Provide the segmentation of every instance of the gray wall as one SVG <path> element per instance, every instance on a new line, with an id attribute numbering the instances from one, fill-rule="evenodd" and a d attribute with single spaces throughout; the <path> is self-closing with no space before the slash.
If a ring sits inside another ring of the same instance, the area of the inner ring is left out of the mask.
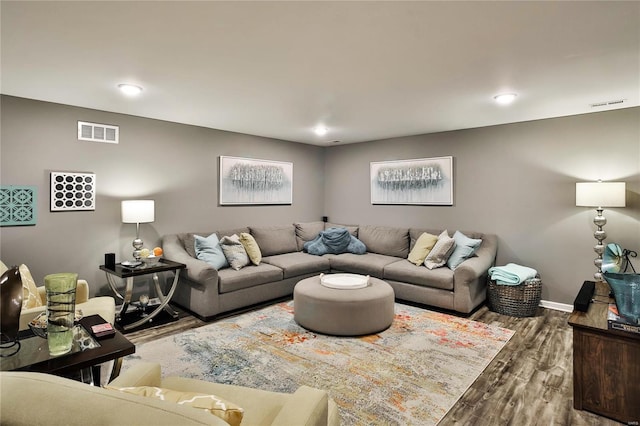
<path id="1" fill-rule="evenodd" d="M 37 282 L 41 283 L 44 275 L 55 272 L 76 271 L 89 282 L 93 293 L 105 293 L 106 279 L 98 266 L 104 262 L 104 252 L 115 252 L 119 261 L 131 257 L 131 242 L 135 236 L 135 224 L 121 224 L 120 203 L 123 199 L 155 199 L 156 222 L 141 225 L 141 236 L 147 248 L 159 245 L 161 236 L 168 233 L 212 230 L 251 224 L 264 225 L 319 220 L 323 209 L 324 183 L 323 179 L 324 149 L 318 147 L 130 116 L 5 96 L 1 98 L 1 165 L 0 184 L 5 185 L 34 185 L 38 187 L 37 226 L 0 227 L 0 257 L 7 265 L 25 263 L 29 266 Z M 220 155 L 236 156 L 294 162 L 293 205 L 281 206 L 218 206 L 218 159 Z M 96 172 L 97 189 L 96 210 L 85 212 L 49 212 L 49 175 L 50 171 Z M 77 120 L 121 126 L 119 145 L 77 141 Z"/>
<path id="2" fill-rule="evenodd" d="M 363 223 L 398 226 L 423 226 L 456 230 L 474 230 L 497 234 L 499 238 L 498 264 L 513 262 L 537 268 L 543 279 L 543 300 L 571 304 L 584 280 L 591 280 L 595 271 L 593 246 L 596 241 L 593 237 L 595 210 L 575 206 L 575 182 L 598 180 L 625 181 L 627 185 L 627 207 L 605 209 L 607 240 L 640 252 L 640 107 L 614 111 L 530 122 L 377 141 L 327 148 L 325 167 L 325 213 L 333 223 Z M 370 162 L 438 156 L 454 156 L 454 206 L 408 206 L 370 205 Z M 640 259 L 636 259 L 636 270 L 640 266 Z"/>
<path id="3" fill-rule="evenodd" d="M 72 270 L 89 280 L 93 293 L 106 292 L 104 275 L 98 270 L 105 252 L 116 252 L 119 261 L 129 257 L 136 225 L 120 223 L 120 200 L 146 198 L 156 200 L 156 222 L 141 225 L 141 236 L 148 248 L 158 244 L 162 235 L 175 232 L 211 230 L 249 224 L 266 225 L 318 220 L 327 214 L 331 221 L 346 223 L 436 227 L 497 233 L 500 240 L 498 263 L 514 262 L 538 268 L 544 280 L 543 299 L 561 303 L 571 303 L 583 281 L 593 278 L 594 210 L 575 206 L 575 182 L 594 179 L 627 181 L 627 208 L 605 209 L 607 240 L 640 252 L 640 108 L 628 109 L 570 117 L 324 148 L 19 98 L 1 96 L 0 184 L 38 186 L 38 225 L 0 228 L 0 257 L 6 264 L 27 263 L 39 283 L 47 273 Z M 454 157 L 454 206 L 374 206 L 370 204 L 369 162 L 450 155 Z M 218 156 L 228 155 L 294 162 L 294 203 L 290 206 L 218 207 Z M 49 175 L 50 171 L 80 171 L 97 173 L 97 210 L 89 212 L 49 212 Z M 122 137 L 118 145 L 77 141 L 77 120 L 119 125 Z"/>

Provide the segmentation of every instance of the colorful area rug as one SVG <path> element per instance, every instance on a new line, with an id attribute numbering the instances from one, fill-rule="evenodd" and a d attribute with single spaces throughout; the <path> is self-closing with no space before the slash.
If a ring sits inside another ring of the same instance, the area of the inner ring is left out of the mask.
<path id="1" fill-rule="evenodd" d="M 440 313 L 396 303 L 394 324 L 387 330 L 375 335 L 351 338 L 325 336 L 307 331 L 296 324 L 293 318 L 293 302 L 285 302 L 216 322 L 202 327 L 137 346 L 135 354 L 125 358 L 123 369 L 141 361 L 161 363 L 163 376 L 178 376 L 291 393 L 302 384 L 327 390 L 339 407 L 342 425 L 398 424 L 435 425 L 459 399 L 513 335 L 513 331 Z"/>

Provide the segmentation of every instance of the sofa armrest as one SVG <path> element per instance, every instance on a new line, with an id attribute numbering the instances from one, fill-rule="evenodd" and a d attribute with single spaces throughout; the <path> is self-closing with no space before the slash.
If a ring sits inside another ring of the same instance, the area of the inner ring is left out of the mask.
<path id="1" fill-rule="evenodd" d="M 182 263 L 186 265 L 186 269 L 187 277 L 191 280 L 204 285 L 209 281 L 217 283 L 218 277 L 218 271 L 211 265 L 201 260 L 192 257 L 184 248 L 176 234 L 172 234 L 164 236 L 162 241 L 164 257 L 173 261 Z"/>
<path id="2" fill-rule="evenodd" d="M 322 390 L 316 389 L 304 385 L 299 388 L 288 399 L 272 422 L 273 425 L 283 425 L 326 426 L 328 423 L 328 414 L 329 400 L 327 392 Z"/>
<path id="3" fill-rule="evenodd" d="M 461 263 L 454 271 L 454 310 L 463 313 L 469 313 L 486 299 L 486 278 L 489 268 L 494 265 L 497 253 L 497 236 L 493 234 L 484 234 L 483 241 L 475 256 L 468 259 Z"/>
<path id="4" fill-rule="evenodd" d="M 123 371 L 122 371 L 120 375 L 109 384 L 109 386 L 120 387 L 149 386 L 161 387 L 161 369 L 160 364 L 154 363 L 139 363 L 128 369 Z"/>

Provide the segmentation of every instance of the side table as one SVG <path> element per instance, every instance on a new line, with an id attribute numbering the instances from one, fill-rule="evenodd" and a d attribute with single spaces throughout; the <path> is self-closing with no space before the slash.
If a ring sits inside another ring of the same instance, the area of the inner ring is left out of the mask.
<path id="1" fill-rule="evenodd" d="M 112 290 L 118 298 L 122 300 L 120 307 L 116 313 L 116 322 L 118 323 L 126 312 L 131 302 L 134 284 L 134 277 L 148 275 L 152 275 L 155 287 L 156 293 L 161 302 L 151 313 L 130 324 L 122 325 L 123 330 L 130 330 L 150 321 L 164 309 L 164 310 L 175 318 L 179 315 L 168 304 L 176 289 L 178 282 L 180 273 L 182 269 L 186 268 L 185 264 L 179 263 L 164 259 L 161 259 L 159 264 L 154 266 L 150 266 L 143 264 L 137 267 L 127 267 L 119 263 L 112 269 L 103 265 L 99 266 L 101 270 L 105 271 L 108 282 Z M 160 285 L 158 274 L 164 272 L 174 272 L 175 274 L 171 287 L 165 295 Z M 122 295 L 118 289 L 117 279 L 125 280 L 125 289 Z"/>
<path id="2" fill-rule="evenodd" d="M 640 335 L 629 332 L 608 329 L 607 318 L 608 304 L 615 301 L 609 297 L 610 291 L 609 285 L 604 282 L 596 282 L 594 301 L 586 312 L 573 311 L 568 322 L 573 328 L 573 368 L 574 408 L 580 410 L 584 409 L 616 420 L 628 424 L 640 424 L 640 355 Z"/>
<path id="3" fill-rule="evenodd" d="M 108 361 L 115 360 L 114 367 L 111 376 L 111 380 L 119 374 L 122 357 L 135 353 L 135 345 L 117 330 L 114 335 L 97 339 L 90 334 L 91 326 L 107 322 L 97 314 L 80 319 L 78 332 L 75 337 L 76 341 L 70 353 L 54 357 L 49 354 L 47 339 L 33 335 L 29 330 L 26 331 L 27 335 L 20 339 L 22 344 L 20 350 L 13 356 L 0 358 L 0 371 L 26 371 L 39 372 L 63 376 L 67 376 L 86 369 L 90 370 L 91 381 L 99 386 L 100 369 L 99 365 Z"/>

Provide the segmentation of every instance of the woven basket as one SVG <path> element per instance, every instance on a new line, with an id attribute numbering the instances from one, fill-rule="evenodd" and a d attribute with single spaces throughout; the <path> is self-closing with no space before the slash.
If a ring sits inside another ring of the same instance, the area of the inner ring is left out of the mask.
<path id="1" fill-rule="evenodd" d="M 491 310 L 501 314 L 517 317 L 526 317 L 535 316 L 538 307 L 541 299 L 542 282 L 540 278 L 532 278 L 519 285 L 514 286 L 506 285 L 500 285 L 489 279 L 488 292 L 489 306 Z"/>

